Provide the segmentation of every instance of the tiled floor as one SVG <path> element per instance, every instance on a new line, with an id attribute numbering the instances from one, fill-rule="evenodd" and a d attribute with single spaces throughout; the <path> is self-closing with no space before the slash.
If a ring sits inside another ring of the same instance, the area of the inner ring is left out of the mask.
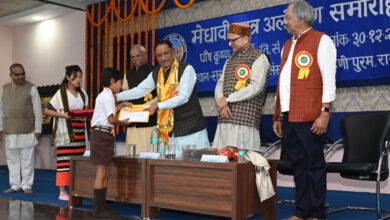
<path id="1" fill-rule="evenodd" d="M 92 216 L 92 213 L 84 210 L 76 209 L 72 209 L 65 207 L 56 206 L 35 202 L 31 202 L 13 199 L 8 198 L 0 197 L 0 220 L 92 220 L 97 219 Z M 142 219 L 138 218 L 123 217 L 119 216 L 114 219 L 119 220 L 125 220 Z"/>

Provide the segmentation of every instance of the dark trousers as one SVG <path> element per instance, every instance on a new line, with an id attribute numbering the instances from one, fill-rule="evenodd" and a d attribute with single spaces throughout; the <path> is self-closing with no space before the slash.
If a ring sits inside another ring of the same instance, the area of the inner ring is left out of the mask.
<path id="1" fill-rule="evenodd" d="M 311 217 L 316 218 L 326 218 L 326 210 L 325 206 L 326 192 L 326 167 L 323 150 L 323 135 L 316 135 L 310 130 L 314 122 L 288 122 L 288 113 L 284 113 L 283 116 L 282 128 L 283 132 L 283 144 L 290 159 L 294 170 L 294 180 L 296 188 L 296 210 L 295 215 L 301 218 L 307 218 Z"/>

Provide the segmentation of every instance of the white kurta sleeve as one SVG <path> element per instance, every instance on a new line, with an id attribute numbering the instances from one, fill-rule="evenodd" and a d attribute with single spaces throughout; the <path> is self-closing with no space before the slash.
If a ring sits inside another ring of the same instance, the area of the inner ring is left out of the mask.
<path id="1" fill-rule="evenodd" d="M 143 97 L 148 94 L 156 88 L 156 84 L 154 80 L 151 72 L 146 79 L 141 82 L 138 86 L 133 88 L 129 90 L 124 91 L 117 94 L 116 93 L 117 101 L 121 101 L 132 100 L 137 99 Z"/>
<path id="2" fill-rule="evenodd" d="M 251 70 L 250 83 L 246 85 L 246 87 L 239 90 L 230 94 L 228 98 L 229 98 L 229 102 L 235 102 L 247 100 L 252 98 L 260 93 L 264 87 L 266 80 L 267 73 L 270 67 L 270 64 L 265 54 L 262 54 L 255 60 L 252 66 Z"/>
<path id="3" fill-rule="evenodd" d="M 223 91 L 224 77 L 225 69 L 227 61 L 226 61 L 223 68 L 221 77 L 218 79 L 215 90 L 215 99 L 217 99 L 223 97 Z"/>
<path id="4" fill-rule="evenodd" d="M 35 132 L 37 133 L 41 133 L 42 127 L 42 115 L 41 102 L 39 94 L 36 86 L 33 86 L 30 93 L 32 101 L 34 114 L 35 120 Z"/>
<path id="5" fill-rule="evenodd" d="M 182 105 L 188 102 L 194 88 L 196 81 L 196 74 L 194 68 L 190 65 L 188 65 L 185 69 L 180 79 L 180 82 L 178 88 L 178 95 L 174 97 L 163 102 L 158 103 L 159 109 L 171 109 Z"/>
<path id="6" fill-rule="evenodd" d="M 322 103 L 327 103 L 335 101 L 336 95 L 336 67 L 337 51 L 335 46 L 333 42 L 329 36 L 323 35 L 321 38 L 318 50 L 318 63 L 321 74 L 322 75 L 323 87 Z"/>

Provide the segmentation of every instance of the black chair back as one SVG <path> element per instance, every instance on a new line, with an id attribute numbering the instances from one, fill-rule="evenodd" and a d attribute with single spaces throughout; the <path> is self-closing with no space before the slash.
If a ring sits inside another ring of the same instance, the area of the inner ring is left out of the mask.
<path id="1" fill-rule="evenodd" d="M 283 143 L 285 142 L 281 141 L 283 142 L 279 143 L 281 146 L 280 154 L 280 158 L 277 163 L 278 165 L 277 170 L 278 168 L 279 173 L 283 174 L 284 175 L 294 175 L 294 171 L 293 169 L 290 161 L 290 157 L 288 155 L 287 150 Z M 326 137 L 324 137 L 323 140 L 323 145 L 326 146 L 326 145 L 333 144 L 333 142 L 330 138 Z"/>
<path id="2" fill-rule="evenodd" d="M 284 146 L 283 141 L 279 144 L 281 145 L 280 154 L 280 158 L 277 162 L 277 169 L 279 172 L 280 173 L 284 175 L 294 175 L 294 171 L 291 164 L 290 159 L 287 153 L 286 147 Z"/>
<path id="3" fill-rule="evenodd" d="M 389 133 L 390 123 L 390 112 L 371 112 L 369 113 L 362 113 L 346 115 L 341 121 L 341 127 L 344 139 L 344 151 L 342 163 L 354 164 L 357 171 L 360 167 L 363 172 L 359 173 L 348 172 L 339 174 L 345 178 L 367 180 L 376 180 L 377 174 L 374 172 L 378 166 L 378 162 L 381 155 L 385 148 L 385 139 Z M 388 175 L 387 153 L 382 164 L 381 180 L 387 179 Z M 372 170 L 372 172 L 365 173 L 365 170 Z"/>

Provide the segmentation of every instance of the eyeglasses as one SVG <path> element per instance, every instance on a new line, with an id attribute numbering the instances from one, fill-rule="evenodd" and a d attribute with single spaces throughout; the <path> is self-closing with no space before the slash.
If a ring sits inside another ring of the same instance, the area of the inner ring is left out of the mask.
<path id="1" fill-rule="evenodd" d="M 21 72 L 23 73 L 12 73 L 12 75 L 14 75 L 16 77 L 25 76 L 25 72 Z"/>
<path id="2" fill-rule="evenodd" d="M 238 37 L 234 39 L 228 39 L 229 44 L 230 43 L 233 43 L 237 40 L 245 36 L 241 36 L 239 37 Z"/>
<path id="3" fill-rule="evenodd" d="M 289 20 L 295 17 L 293 16 L 285 16 L 285 18 L 284 19 L 288 21 Z"/>

